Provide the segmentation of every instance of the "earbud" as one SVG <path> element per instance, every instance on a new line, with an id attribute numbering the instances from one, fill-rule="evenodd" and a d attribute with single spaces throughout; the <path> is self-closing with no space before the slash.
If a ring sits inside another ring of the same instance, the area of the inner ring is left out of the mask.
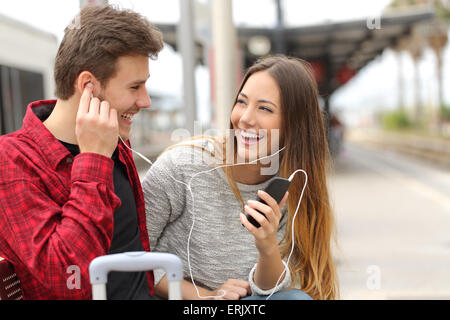
<path id="1" fill-rule="evenodd" d="M 86 87 L 92 88 L 94 87 L 91 81 L 88 81 L 84 86 L 84 88 L 88 88 Z M 91 95 L 90 96 L 92 100 L 94 97 L 93 93 L 91 91 Z"/>

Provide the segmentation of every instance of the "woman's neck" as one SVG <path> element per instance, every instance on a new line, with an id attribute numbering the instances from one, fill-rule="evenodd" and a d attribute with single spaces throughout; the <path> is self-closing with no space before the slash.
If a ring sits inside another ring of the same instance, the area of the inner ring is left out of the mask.
<path id="1" fill-rule="evenodd" d="M 250 164 L 248 165 L 240 165 L 232 167 L 232 174 L 233 180 L 239 183 L 243 184 L 254 185 L 262 183 L 270 179 L 273 176 L 267 175 L 261 175 L 261 166 L 257 164 Z"/>

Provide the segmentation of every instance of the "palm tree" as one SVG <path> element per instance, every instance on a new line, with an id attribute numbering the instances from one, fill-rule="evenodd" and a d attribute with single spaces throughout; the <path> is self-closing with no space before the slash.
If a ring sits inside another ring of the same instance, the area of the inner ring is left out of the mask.
<path id="1" fill-rule="evenodd" d="M 435 54 L 437 62 L 437 77 L 438 89 L 439 113 L 438 122 L 439 130 L 441 130 L 444 107 L 443 96 L 443 66 L 442 51 L 448 43 L 448 26 L 450 22 L 450 0 L 393 0 L 389 6 L 391 8 L 403 8 L 420 5 L 427 5 L 435 9 L 436 18 L 432 23 L 428 24 L 429 28 L 426 37 L 430 46 Z M 411 52 L 415 61 L 417 60 L 417 48 Z"/>

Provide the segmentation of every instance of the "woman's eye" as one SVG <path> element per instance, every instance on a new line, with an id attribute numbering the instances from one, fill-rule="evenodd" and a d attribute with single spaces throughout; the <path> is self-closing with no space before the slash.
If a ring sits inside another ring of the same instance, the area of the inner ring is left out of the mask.
<path id="1" fill-rule="evenodd" d="M 131 87 L 131 89 L 138 90 L 139 88 L 139 86 L 133 86 L 135 87 Z"/>
<path id="2" fill-rule="evenodd" d="M 236 104 L 245 104 L 245 101 L 241 99 L 238 99 L 236 102 Z"/>
<path id="3" fill-rule="evenodd" d="M 273 112 L 270 108 L 262 106 L 261 105 L 260 109 L 271 113 Z"/>

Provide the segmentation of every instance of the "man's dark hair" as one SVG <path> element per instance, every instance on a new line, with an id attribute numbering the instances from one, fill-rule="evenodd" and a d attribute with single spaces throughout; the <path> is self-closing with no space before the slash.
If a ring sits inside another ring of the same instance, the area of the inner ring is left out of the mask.
<path id="1" fill-rule="evenodd" d="M 143 16 L 130 10 L 117 9 L 111 6 L 88 6 L 82 9 L 71 25 L 66 28 L 64 37 L 58 51 L 55 61 L 54 77 L 56 85 L 55 94 L 59 99 L 68 100 L 75 92 L 75 80 L 82 71 L 89 71 L 98 79 L 104 88 L 108 80 L 115 75 L 117 58 L 124 56 L 146 56 L 155 59 L 163 47 L 162 36 L 161 32 L 156 28 Z"/>

